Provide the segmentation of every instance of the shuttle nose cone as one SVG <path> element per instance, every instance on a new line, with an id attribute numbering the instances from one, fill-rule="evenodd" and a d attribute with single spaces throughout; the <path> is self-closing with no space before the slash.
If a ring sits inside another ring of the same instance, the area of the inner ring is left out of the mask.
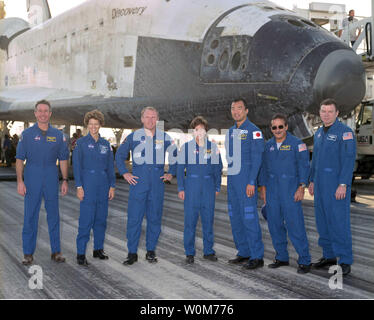
<path id="1" fill-rule="evenodd" d="M 342 49 L 331 52 L 322 62 L 317 72 L 313 87 L 314 96 L 315 100 L 319 107 L 320 102 L 327 98 L 331 98 L 336 99 L 341 116 L 349 113 L 352 108 L 360 103 L 362 98 L 365 94 L 365 70 L 361 61 L 361 58 L 351 50 Z M 313 111 L 318 114 L 318 110 Z"/>

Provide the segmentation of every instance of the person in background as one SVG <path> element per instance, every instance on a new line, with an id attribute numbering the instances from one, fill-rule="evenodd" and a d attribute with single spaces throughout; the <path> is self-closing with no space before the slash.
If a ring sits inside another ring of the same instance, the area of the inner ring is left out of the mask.
<path id="1" fill-rule="evenodd" d="M 70 163 L 72 164 L 73 158 L 73 152 L 76 146 L 77 140 L 78 140 L 78 136 L 77 133 L 73 133 L 72 138 L 70 140 L 70 145 L 71 159 Z"/>
<path id="2" fill-rule="evenodd" d="M 7 134 L 5 134 L 4 139 L 3 147 L 5 156 L 6 166 L 7 167 L 11 167 L 11 159 L 12 145 L 12 141 L 10 140 L 10 136 Z"/>
<path id="3" fill-rule="evenodd" d="M 343 28 L 347 27 L 348 25 L 349 31 L 349 37 L 351 44 L 352 48 L 355 43 L 357 39 L 360 35 L 361 33 L 361 29 L 356 27 L 353 27 L 353 24 L 359 20 L 353 16 L 355 16 L 355 12 L 352 8 L 352 10 L 350 10 L 347 18 L 343 19 L 342 24 Z M 338 36 L 341 37 L 342 33 L 343 30 L 339 30 L 339 32 Z"/>

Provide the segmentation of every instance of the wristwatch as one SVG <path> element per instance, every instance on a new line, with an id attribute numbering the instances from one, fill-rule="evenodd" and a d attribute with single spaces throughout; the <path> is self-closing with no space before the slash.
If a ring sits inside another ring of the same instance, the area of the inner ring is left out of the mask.
<path id="1" fill-rule="evenodd" d="M 301 187 L 305 188 L 306 186 L 306 184 L 305 183 L 301 183 L 300 182 L 299 187 Z"/>
<path id="2" fill-rule="evenodd" d="M 346 187 L 348 185 L 344 184 L 339 184 L 339 186 Z"/>
<path id="3" fill-rule="evenodd" d="M 68 178 L 64 178 L 61 180 L 68 182 L 70 180 Z"/>

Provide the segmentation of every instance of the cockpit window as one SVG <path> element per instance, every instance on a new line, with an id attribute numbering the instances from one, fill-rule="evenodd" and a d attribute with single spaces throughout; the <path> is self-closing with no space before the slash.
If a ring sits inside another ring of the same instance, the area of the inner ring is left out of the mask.
<path id="1" fill-rule="evenodd" d="M 270 11 L 275 10 L 273 7 L 265 6 L 261 7 L 265 10 Z"/>
<path id="2" fill-rule="evenodd" d="M 311 22 L 307 20 L 303 20 L 305 19 L 301 20 L 301 21 L 310 26 L 315 28 L 317 26 Z"/>
<path id="3" fill-rule="evenodd" d="M 297 20 L 293 19 L 288 19 L 287 21 L 291 24 L 298 27 L 304 27 L 304 24 Z"/>

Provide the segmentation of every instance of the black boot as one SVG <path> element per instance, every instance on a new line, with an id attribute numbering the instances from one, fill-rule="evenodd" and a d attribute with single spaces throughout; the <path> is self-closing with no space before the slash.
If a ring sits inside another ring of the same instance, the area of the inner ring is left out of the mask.
<path id="1" fill-rule="evenodd" d="M 94 258 L 98 258 L 102 260 L 104 260 L 109 259 L 108 254 L 107 256 L 103 249 L 98 249 L 100 250 L 94 250 L 93 252 L 93 256 Z"/>
<path id="2" fill-rule="evenodd" d="M 262 259 L 252 259 L 248 261 L 248 263 L 243 266 L 246 269 L 256 269 L 264 266 L 264 260 Z"/>
<path id="3" fill-rule="evenodd" d="M 193 255 L 190 255 L 186 256 L 186 263 L 189 264 L 193 264 L 194 262 L 194 256 Z"/>
<path id="4" fill-rule="evenodd" d="M 304 274 L 309 273 L 312 265 L 311 264 L 307 265 L 299 264 L 297 271 L 297 273 L 302 274 Z"/>
<path id="5" fill-rule="evenodd" d="M 282 266 L 288 266 L 289 264 L 289 262 L 287 261 L 281 261 L 276 259 L 273 263 L 268 265 L 269 268 L 278 268 Z"/>
<path id="6" fill-rule="evenodd" d="M 127 259 L 122 263 L 125 265 L 131 265 L 135 263 L 138 259 L 138 255 L 136 254 L 129 253 Z"/>
<path id="7" fill-rule="evenodd" d="M 320 258 L 318 262 L 312 264 L 312 267 L 318 269 L 331 266 L 337 264 L 337 260 L 338 259 L 334 258 L 327 259 L 323 257 L 321 258 Z"/>
<path id="8" fill-rule="evenodd" d="M 86 255 L 79 255 L 78 253 L 77 258 L 77 263 L 80 265 L 84 266 L 88 266 L 90 264 L 87 261 L 86 257 L 84 256 Z"/>
<path id="9" fill-rule="evenodd" d="M 228 262 L 231 264 L 241 264 L 245 262 L 249 262 L 247 261 L 251 258 L 249 257 L 236 256 L 235 258 L 229 260 Z"/>
<path id="10" fill-rule="evenodd" d="M 203 258 L 209 260 L 209 261 L 213 261 L 214 262 L 218 260 L 217 256 L 213 253 L 213 254 L 204 255 Z"/>
<path id="11" fill-rule="evenodd" d="M 343 276 L 344 276 L 348 275 L 351 271 L 351 266 L 347 264 L 341 263 L 340 266 L 342 268 L 342 272 Z"/>
<path id="12" fill-rule="evenodd" d="M 158 261 L 156 256 L 155 251 L 147 251 L 146 256 L 146 260 L 151 263 L 156 263 Z"/>

